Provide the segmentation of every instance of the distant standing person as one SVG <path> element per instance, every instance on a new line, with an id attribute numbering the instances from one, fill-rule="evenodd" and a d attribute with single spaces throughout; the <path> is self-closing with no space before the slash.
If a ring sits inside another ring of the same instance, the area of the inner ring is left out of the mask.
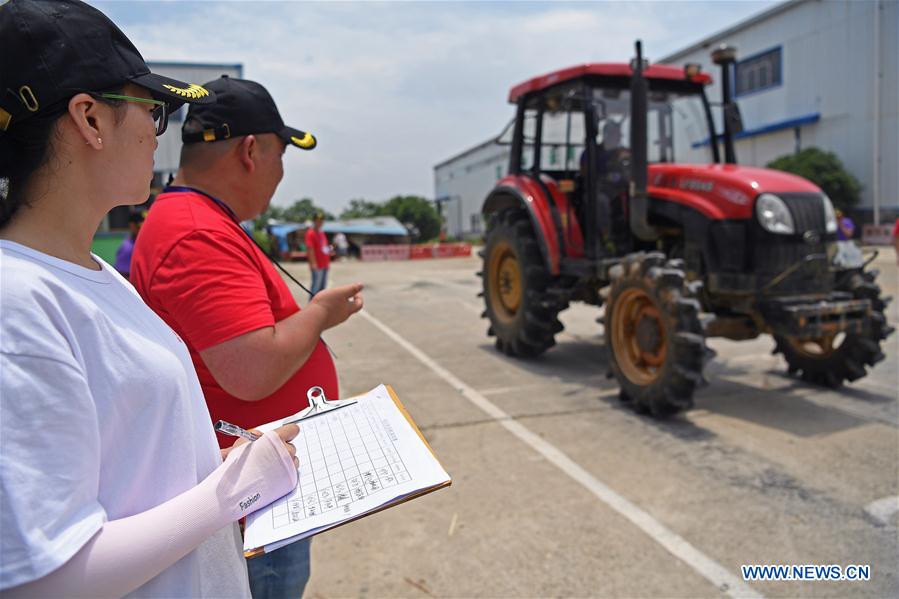
<path id="1" fill-rule="evenodd" d="M 312 277 L 310 293 L 310 299 L 327 287 L 327 277 L 330 264 L 330 249 L 326 235 L 321 229 L 324 221 L 324 213 L 316 213 L 312 227 L 307 230 L 305 236 L 306 250 Z"/>
<path id="2" fill-rule="evenodd" d="M 334 237 L 334 244 L 336 248 L 337 255 L 340 259 L 344 259 L 348 254 L 349 245 L 346 237 L 343 232 L 337 232 Z"/>
<path id="3" fill-rule="evenodd" d="M 847 241 L 852 239 L 854 235 L 855 227 L 853 220 L 848 216 L 844 214 L 841 210 L 837 210 L 836 214 L 838 225 L 837 237 L 839 241 Z"/>
<path id="4" fill-rule="evenodd" d="M 129 214 L 129 234 L 123 241 L 116 253 L 115 268 L 122 276 L 128 279 L 130 275 L 130 268 L 131 260 L 134 244 L 144 219 L 143 213 L 137 212 Z"/>
<path id="5" fill-rule="evenodd" d="M 897 218 L 892 232 L 893 242 L 894 247 L 896 255 L 897 265 L 899 265 L 899 218 Z"/>
<path id="6" fill-rule="evenodd" d="M 852 239 L 855 228 L 854 222 L 840 210 L 836 210 L 835 214 L 837 221 L 837 252 L 833 261 L 835 265 L 845 268 L 856 268 L 860 267 L 864 259 L 861 250 Z"/>

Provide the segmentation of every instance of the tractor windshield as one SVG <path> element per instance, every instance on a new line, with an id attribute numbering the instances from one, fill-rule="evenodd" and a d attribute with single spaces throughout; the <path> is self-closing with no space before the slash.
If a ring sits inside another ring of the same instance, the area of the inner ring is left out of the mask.
<path id="1" fill-rule="evenodd" d="M 651 90 L 648 97 L 647 148 L 649 162 L 706 162 L 710 161 L 709 132 L 701 94 L 690 92 Z M 597 143 L 610 149 L 614 147 L 628 147 L 630 143 L 630 93 L 628 89 L 606 87 L 593 89 L 593 104 L 597 122 Z"/>

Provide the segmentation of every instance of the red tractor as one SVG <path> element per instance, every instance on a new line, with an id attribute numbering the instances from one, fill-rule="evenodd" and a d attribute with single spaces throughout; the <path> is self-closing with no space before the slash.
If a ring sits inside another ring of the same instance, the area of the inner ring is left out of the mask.
<path id="1" fill-rule="evenodd" d="M 481 276 L 489 328 L 499 350 L 510 356 L 536 357 L 554 345 L 554 336 L 564 328 L 556 316 L 574 300 L 605 307 L 605 338 L 610 347 L 610 372 L 619 380 L 621 398 L 640 412 L 663 417 L 691 407 L 694 390 L 704 382 L 703 367 L 712 354 L 705 339 L 714 335 L 740 341 L 771 333 L 790 370 L 808 381 L 835 387 L 866 375 L 866 370 L 884 358 L 879 345 L 892 331 L 883 314 L 886 302 L 867 263 L 834 266 L 837 224 L 831 200 L 813 183 L 784 172 L 736 165 L 733 138 L 742 128 L 738 109 L 730 99 L 729 70 L 736 57 L 733 48 L 721 47 L 712 56 L 723 72 L 722 135 L 715 134 L 712 106 L 703 89 L 712 81 L 696 64 L 680 68 L 644 63 L 639 41 L 632 64 L 586 64 L 540 76 L 513 87 L 508 100 L 517 106 L 508 176 L 498 182 L 481 209 L 488 224 Z M 706 153 L 707 164 L 677 163 L 686 157 L 695 163 L 698 151 Z"/>

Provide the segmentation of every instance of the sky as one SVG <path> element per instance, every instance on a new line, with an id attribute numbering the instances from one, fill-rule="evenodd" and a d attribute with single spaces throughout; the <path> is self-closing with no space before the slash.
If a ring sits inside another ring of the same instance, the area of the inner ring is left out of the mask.
<path id="1" fill-rule="evenodd" d="M 286 124 L 315 134 L 319 146 L 311 152 L 288 148 L 284 158 L 285 175 L 272 202 L 283 207 L 304 196 L 336 214 L 356 197 L 379 202 L 395 195 L 411 194 L 434 198 L 433 166 L 497 135 L 515 114 L 507 100 L 510 87 L 537 75 L 584 62 L 627 62 L 633 54 L 634 39 L 642 39 L 646 58 L 659 59 L 779 3 L 771 0 L 727 0 L 596 2 L 354 2 L 161 1 L 90 0 L 124 31 L 148 62 L 189 62 L 242 63 L 245 77 L 262 83 L 272 94 Z"/>

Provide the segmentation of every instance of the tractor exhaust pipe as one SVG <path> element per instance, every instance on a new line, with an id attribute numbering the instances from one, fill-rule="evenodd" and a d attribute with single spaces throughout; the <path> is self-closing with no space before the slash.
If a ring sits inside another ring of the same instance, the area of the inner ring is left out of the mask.
<path id="1" fill-rule="evenodd" d="M 721 67 L 722 106 L 723 112 L 723 134 L 725 163 L 732 164 L 737 163 L 734 146 L 734 135 L 742 130 L 742 121 L 736 103 L 732 102 L 731 77 L 731 65 L 736 62 L 736 48 L 722 44 L 712 52 L 711 57 L 713 62 Z"/>
<path id="2" fill-rule="evenodd" d="M 631 80 L 631 117 L 630 138 L 632 169 L 630 188 L 630 198 L 629 217 L 630 227 L 635 236 L 644 241 L 655 241 L 658 237 L 658 233 L 648 222 L 648 201 L 647 190 L 648 168 L 647 145 L 647 113 L 648 101 L 647 83 L 643 73 L 642 43 L 638 39 L 635 44 L 636 50 L 636 57 L 631 65 L 633 73 Z"/>

